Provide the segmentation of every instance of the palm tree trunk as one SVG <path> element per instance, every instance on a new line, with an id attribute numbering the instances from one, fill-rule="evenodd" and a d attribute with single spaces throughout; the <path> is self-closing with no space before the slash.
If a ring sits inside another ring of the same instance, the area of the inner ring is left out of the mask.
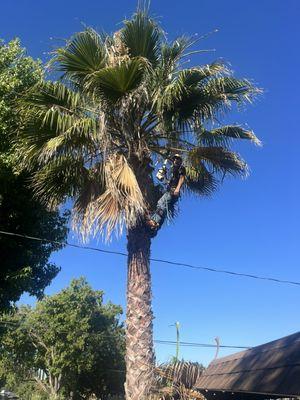
<path id="1" fill-rule="evenodd" d="M 151 240 L 148 234 L 142 226 L 137 227 L 129 230 L 127 235 L 128 243 L 128 265 L 127 288 L 127 305 L 126 328 L 126 381 L 125 386 L 126 400 L 142 400 L 146 398 L 153 383 L 155 360 L 153 346 L 153 316 L 151 304 L 151 278 L 149 261 Z"/>

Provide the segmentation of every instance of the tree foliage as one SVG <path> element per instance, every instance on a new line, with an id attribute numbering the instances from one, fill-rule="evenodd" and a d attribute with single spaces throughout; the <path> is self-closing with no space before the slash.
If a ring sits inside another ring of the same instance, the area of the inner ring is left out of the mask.
<path id="1" fill-rule="evenodd" d="M 52 64 L 63 75 L 60 82 L 46 82 L 39 84 L 23 98 L 20 108 L 25 111 L 24 126 L 19 145 L 27 168 L 37 168 L 33 181 L 36 192 L 46 204 L 55 207 L 70 197 L 74 202 L 75 225 L 80 227 L 84 235 L 94 231 L 106 231 L 109 237 L 112 230 L 125 224 L 131 229 L 146 212 L 152 211 L 161 192 L 161 188 L 155 180 L 154 167 L 157 160 L 179 152 L 183 155 L 187 170 L 187 191 L 200 195 L 208 195 L 215 191 L 226 175 L 244 175 L 248 172 L 246 163 L 232 148 L 233 140 L 240 139 L 260 143 L 252 131 L 237 125 L 224 125 L 220 123 L 235 104 L 239 107 L 251 102 L 260 91 L 253 83 L 243 78 L 235 78 L 224 62 L 218 61 L 206 65 L 186 67 L 186 57 L 197 52 L 193 50 L 194 40 L 184 36 L 169 43 L 160 26 L 142 8 L 129 20 L 124 21 L 124 26 L 113 35 L 100 34 L 90 28 L 76 34 L 63 47 L 56 50 Z"/>
<path id="2" fill-rule="evenodd" d="M 51 240 L 64 241 L 67 233 L 66 223 L 67 219 L 67 214 L 60 216 L 58 212 L 49 212 L 33 195 L 33 191 L 29 183 L 29 176 L 27 172 L 23 171 L 20 167 L 15 146 L 16 135 L 20 128 L 20 114 L 15 111 L 16 100 L 27 90 L 42 80 L 43 75 L 41 63 L 26 55 L 25 50 L 21 48 L 19 40 L 15 39 L 7 44 L 0 42 L 0 183 L 0 230 L 47 238 Z M 58 273 L 59 268 L 48 261 L 50 254 L 54 251 L 60 249 L 62 245 L 31 241 L 19 238 L 0 235 L 1 268 L 0 273 L 0 310 L 8 309 L 13 302 L 17 301 L 23 292 L 28 292 L 32 295 L 41 296 L 44 289 Z"/>
<path id="3" fill-rule="evenodd" d="M 0 376 L 6 380 L 6 384 L 13 390 L 18 390 L 20 381 L 34 387 L 35 392 L 56 398 L 81 398 L 93 394 L 101 398 L 108 394 L 122 393 L 124 380 L 124 331 L 120 320 L 121 308 L 111 303 L 103 304 L 103 292 L 93 290 L 82 277 L 71 282 L 70 286 L 55 295 L 45 298 L 37 303 L 36 308 L 21 307 L 14 314 L 2 317 L 2 326 L 6 327 L 1 346 L 0 365 Z"/>

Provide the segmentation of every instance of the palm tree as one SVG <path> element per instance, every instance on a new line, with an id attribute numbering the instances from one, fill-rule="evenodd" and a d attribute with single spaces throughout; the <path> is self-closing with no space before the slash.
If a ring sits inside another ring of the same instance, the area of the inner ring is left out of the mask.
<path id="1" fill-rule="evenodd" d="M 51 65 L 63 74 L 58 82 L 47 81 L 41 83 L 28 92 L 21 102 L 24 124 L 19 143 L 23 163 L 34 171 L 32 180 L 36 195 L 50 208 L 56 208 L 68 199 L 73 201 L 74 226 L 84 237 L 101 233 L 107 240 L 114 232 L 121 233 L 124 226 L 127 230 L 128 248 L 127 316 L 126 323 L 127 344 L 126 353 L 126 395 L 128 400 L 144 398 L 152 381 L 154 360 L 152 331 L 151 280 L 149 265 L 151 234 L 145 224 L 145 215 L 153 211 L 163 189 L 155 179 L 155 163 L 175 152 L 183 155 L 187 172 L 185 192 L 203 196 L 213 193 L 226 175 L 246 175 L 246 163 L 230 148 L 234 139 L 246 139 L 258 144 L 258 140 L 251 130 L 235 125 L 218 125 L 234 103 L 240 106 L 250 102 L 259 91 L 252 83 L 245 79 L 236 79 L 224 63 L 219 61 L 204 66 L 186 67 L 187 57 L 198 52 L 191 50 L 196 41 L 187 37 L 180 37 L 169 43 L 157 22 L 149 16 L 147 11 L 140 9 L 113 35 L 100 34 L 92 29 L 86 29 L 70 38 L 63 47 L 56 50 Z"/>

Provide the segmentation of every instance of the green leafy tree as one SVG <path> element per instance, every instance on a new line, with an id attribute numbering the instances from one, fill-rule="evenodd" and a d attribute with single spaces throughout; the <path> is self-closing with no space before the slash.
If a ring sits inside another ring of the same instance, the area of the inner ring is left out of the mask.
<path id="1" fill-rule="evenodd" d="M 159 25 L 143 10 L 138 10 L 114 35 L 99 34 L 90 28 L 71 37 L 65 47 L 56 50 L 52 63 L 63 75 L 61 82 L 47 82 L 37 86 L 23 99 L 22 106 L 26 113 L 20 146 L 27 168 L 39 168 L 33 175 L 34 190 L 46 204 L 54 209 L 68 198 L 73 200 L 74 225 L 85 235 L 100 232 L 108 239 L 113 230 L 120 231 L 125 224 L 127 230 L 128 248 L 128 269 L 126 338 L 126 395 L 128 400 L 142 399 L 146 396 L 152 383 L 154 358 L 152 333 L 151 280 L 149 265 L 151 234 L 144 221 L 154 210 L 163 190 L 155 178 L 155 162 L 175 152 L 183 155 L 187 171 L 185 192 L 201 196 L 213 193 L 226 176 L 244 176 L 247 171 L 246 163 L 232 149 L 232 142 L 238 139 L 260 143 L 253 132 L 240 126 L 219 124 L 234 104 L 241 106 L 250 102 L 260 91 L 248 80 L 234 78 L 224 63 L 218 61 L 208 65 L 187 67 L 186 57 L 198 51 L 191 50 L 196 41 L 186 37 L 180 37 L 169 43 Z"/>
<path id="2" fill-rule="evenodd" d="M 124 357 L 124 330 L 118 319 L 122 311 L 120 307 L 110 303 L 103 305 L 103 292 L 93 290 L 82 277 L 81 279 L 72 281 L 70 286 L 59 293 L 45 298 L 37 303 L 36 308 L 21 307 L 14 315 L 2 317 L 2 325 L 6 326 L 6 332 L 3 336 L 1 345 L 0 366 L 0 376 L 6 380 L 8 386 L 14 390 L 24 392 L 24 386 L 20 387 L 19 383 L 33 386 L 36 393 L 55 399 L 62 398 L 82 398 L 92 394 L 102 398 L 109 394 L 123 393 L 125 364 Z"/>
<path id="3" fill-rule="evenodd" d="M 67 214 L 60 216 L 57 211 L 47 211 L 46 207 L 33 197 L 33 190 L 29 186 L 29 175 L 20 169 L 14 144 L 20 125 L 20 114 L 15 112 L 15 103 L 22 93 L 38 82 L 42 80 L 43 75 L 40 62 L 34 60 L 26 55 L 25 50 L 21 48 L 19 40 L 15 39 L 7 44 L 0 41 L 0 230 L 36 236 L 45 237 L 51 240 L 62 241 L 66 238 L 67 230 L 66 226 Z M 0 310 L 5 310 L 18 300 L 23 292 L 28 292 L 32 295 L 40 297 L 44 289 L 58 273 L 59 268 L 48 261 L 51 252 L 60 249 L 63 245 L 26 240 L 19 238 L 0 235 L 0 250 L 1 258 L 0 281 Z"/>

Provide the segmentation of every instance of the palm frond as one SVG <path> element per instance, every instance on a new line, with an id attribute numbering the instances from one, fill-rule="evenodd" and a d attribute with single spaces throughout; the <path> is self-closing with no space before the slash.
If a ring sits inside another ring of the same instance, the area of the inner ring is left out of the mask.
<path id="1" fill-rule="evenodd" d="M 184 400 L 192 398 L 204 400 L 204 396 L 192 389 L 203 372 L 204 368 L 201 364 L 182 361 L 177 361 L 173 363 L 163 364 L 156 369 L 158 376 L 156 387 L 154 391 L 157 393 L 160 399 L 177 399 Z"/>
<path id="2" fill-rule="evenodd" d="M 261 142 L 256 136 L 253 131 L 245 129 L 237 125 L 228 125 L 220 127 L 210 130 L 202 129 L 196 130 L 197 137 L 199 145 L 214 146 L 229 146 L 231 139 L 244 139 L 252 141 L 256 145 L 261 146 Z"/>
<path id="3" fill-rule="evenodd" d="M 161 45 L 160 53 L 159 62 L 154 71 L 156 79 L 160 84 L 164 85 L 168 83 L 169 79 L 177 69 L 180 61 L 185 51 L 190 45 L 191 39 L 185 36 L 181 36 L 171 43 L 163 42 Z"/>
<path id="4" fill-rule="evenodd" d="M 88 171 L 84 166 L 84 162 L 82 158 L 75 159 L 71 157 L 66 156 L 56 160 L 47 164 L 34 173 L 32 185 L 35 191 L 35 195 L 50 209 L 55 209 L 69 197 L 74 197 L 85 183 L 88 175 Z"/>
<path id="5" fill-rule="evenodd" d="M 124 44 L 126 46 L 131 57 L 142 57 L 147 59 L 152 64 L 157 64 L 160 52 L 161 37 L 162 35 L 161 30 L 152 18 L 151 19 L 145 10 L 138 10 L 131 20 L 124 20 L 124 27 L 121 31 L 121 37 Z"/>
<path id="6" fill-rule="evenodd" d="M 74 35 L 67 43 L 65 47 L 56 50 L 52 63 L 56 65 L 58 70 L 63 72 L 65 77 L 76 81 L 80 81 L 95 72 L 100 70 L 106 65 L 107 53 L 103 37 L 94 30 L 90 28 Z"/>
<path id="7" fill-rule="evenodd" d="M 186 185 L 186 189 L 192 193 L 202 196 L 206 196 L 210 195 L 215 191 L 216 191 L 218 187 L 218 183 L 214 176 L 212 172 L 208 171 L 206 167 L 203 162 L 199 161 L 196 166 L 190 165 L 186 165 L 186 179 L 185 183 Z"/>
<path id="8" fill-rule="evenodd" d="M 129 60 L 125 60 L 119 64 L 112 67 L 107 67 L 97 72 L 87 81 L 86 86 L 88 90 L 92 90 L 100 94 L 107 100 L 113 103 L 117 102 L 120 98 L 134 90 L 137 89 L 142 82 L 146 67 L 145 61 L 141 58 L 134 58 Z"/>
<path id="9" fill-rule="evenodd" d="M 191 150 L 188 154 L 188 158 L 189 162 L 193 165 L 197 165 L 201 162 L 205 164 L 211 173 L 217 173 L 235 175 L 242 175 L 244 176 L 248 174 L 247 165 L 244 160 L 241 159 L 237 153 L 228 150 L 227 148 L 217 147 L 196 147 Z"/>
<path id="10" fill-rule="evenodd" d="M 105 232 L 106 239 L 109 239 L 114 229 L 121 234 L 124 224 L 128 227 L 133 227 L 136 223 L 138 218 L 144 214 L 146 207 L 144 199 L 133 171 L 127 162 L 124 156 L 120 155 L 114 155 L 109 158 L 104 165 L 105 183 L 106 187 L 104 192 L 98 197 L 90 201 L 83 215 L 79 216 L 80 228 L 83 237 L 100 232 Z"/>
<path id="11" fill-rule="evenodd" d="M 154 103 L 161 99 L 160 98 L 165 92 L 165 87 L 171 83 L 173 75 L 177 71 L 179 62 L 182 55 L 187 47 L 189 43 L 189 39 L 185 37 L 177 38 L 173 43 L 162 42 L 160 52 L 159 61 L 155 67 L 151 72 L 149 79 L 149 87 L 153 92 Z"/>
<path id="12" fill-rule="evenodd" d="M 186 37 L 187 36 L 183 36 L 178 38 L 171 43 L 163 43 L 161 47 L 161 51 L 160 60 L 161 64 L 166 66 L 168 65 L 174 67 L 179 60 L 180 60 L 183 55 L 185 50 L 189 47 L 190 42 L 190 38 Z"/>
<path id="13" fill-rule="evenodd" d="M 180 109 L 182 105 L 189 102 L 193 96 L 199 94 L 198 88 L 205 83 L 207 78 L 223 73 L 224 74 L 228 72 L 227 68 L 224 63 L 216 62 L 215 63 L 201 67 L 185 69 L 178 72 L 173 79 L 164 89 L 159 98 L 159 108 L 161 112 L 164 110 Z"/>
<path id="14" fill-rule="evenodd" d="M 37 161 L 45 164 L 52 157 L 68 154 L 73 150 L 94 151 L 94 143 L 97 138 L 97 133 L 100 129 L 100 120 L 92 117 L 90 113 L 85 109 L 85 104 L 82 97 L 77 94 L 60 83 L 54 83 L 48 82 L 38 86 L 28 93 L 21 101 L 21 107 L 27 107 L 22 130 L 20 136 L 20 148 L 24 148 L 24 158 L 26 162 Z"/>
<path id="15" fill-rule="evenodd" d="M 197 363 L 181 361 L 177 361 L 170 363 L 164 364 L 159 367 L 161 374 L 165 379 L 170 381 L 174 384 L 178 384 L 183 385 L 188 389 L 192 389 L 196 382 L 203 372 L 204 368 L 203 366 Z"/>
<path id="16" fill-rule="evenodd" d="M 224 63 L 218 62 L 214 62 L 216 63 L 209 64 L 202 67 L 195 67 L 179 71 L 177 78 L 177 80 L 181 86 L 187 89 L 192 87 L 199 86 L 205 82 L 206 82 L 206 78 L 214 77 L 220 74 L 228 74 L 229 71 Z"/>
<path id="17" fill-rule="evenodd" d="M 167 63 L 171 62 L 174 64 L 180 60 L 184 55 L 186 50 L 192 46 L 194 44 L 195 40 L 191 37 L 183 35 L 183 36 L 178 37 L 171 43 L 162 43 L 161 50 L 161 61 L 165 63 Z"/>
<path id="18" fill-rule="evenodd" d="M 222 118 L 229 110 L 230 112 L 233 103 L 235 103 L 239 106 L 247 103 L 251 103 L 253 100 L 261 91 L 253 85 L 247 80 L 241 80 L 228 76 L 221 76 L 203 80 L 204 84 L 200 85 L 196 88 L 192 88 L 181 102 L 177 105 L 178 111 L 178 118 L 185 120 L 193 117 L 197 124 L 197 121 L 203 122 L 206 121 L 215 121 L 217 116 Z"/>
<path id="19" fill-rule="evenodd" d="M 219 86 L 212 85 L 213 89 L 207 90 L 207 86 L 211 81 L 214 82 L 229 78 L 227 76 L 230 72 L 224 63 L 220 62 L 216 62 L 211 64 L 200 67 L 196 67 L 182 70 L 178 72 L 170 83 L 158 91 L 156 96 L 157 100 L 157 106 L 158 110 L 164 117 L 169 116 L 172 120 L 176 120 L 183 129 L 186 124 L 189 130 L 194 123 L 194 120 L 204 121 L 206 119 L 212 119 L 220 110 L 224 111 L 230 107 L 229 100 Z"/>
<path id="20" fill-rule="evenodd" d="M 57 118 L 53 119 L 53 114 L 51 114 L 51 129 L 53 128 L 57 131 L 57 136 L 51 138 L 40 148 L 39 157 L 38 156 L 39 161 L 47 162 L 51 159 L 59 157 L 62 155 L 80 151 L 84 154 L 89 155 L 96 154 L 97 150 L 95 139 L 97 134 L 97 121 L 91 118 L 76 118 L 69 116 L 57 114 Z"/>
<path id="21" fill-rule="evenodd" d="M 233 101 L 239 104 L 247 103 L 251 103 L 254 97 L 261 92 L 258 88 L 253 85 L 249 80 L 243 79 L 237 79 L 233 77 L 226 76 L 224 77 L 220 77 L 214 78 L 209 80 L 203 88 L 203 93 L 209 96 L 215 96 L 225 101 Z"/>
<path id="22" fill-rule="evenodd" d="M 46 81 L 38 84 L 30 90 L 26 92 L 20 100 L 20 107 L 24 106 L 31 107 L 35 107 L 38 109 L 48 109 L 54 106 L 59 107 L 66 111 L 74 112 L 82 101 L 82 97 L 77 93 L 67 87 L 61 82 L 56 82 Z"/>

